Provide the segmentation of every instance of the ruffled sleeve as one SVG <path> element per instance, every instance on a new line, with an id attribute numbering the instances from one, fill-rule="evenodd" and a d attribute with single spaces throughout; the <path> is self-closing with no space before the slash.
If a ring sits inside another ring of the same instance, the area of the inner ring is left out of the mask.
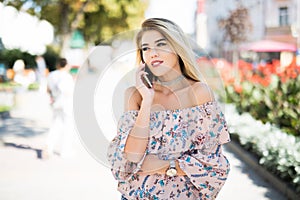
<path id="1" fill-rule="evenodd" d="M 210 102 L 200 107 L 196 112 L 193 112 L 193 123 L 191 125 L 194 135 L 189 149 L 178 159 L 180 167 L 186 174 L 194 185 L 200 190 L 208 189 L 214 187 L 219 187 L 223 185 L 229 172 L 229 163 L 225 156 L 222 153 L 221 145 L 230 141 L 230 138 L 225 118 L 217 102 Z"/>
<path id="2" fill-rule="evenodd" d="M 136 118 L 138 114 L 138 111 L 128 111 L 123 114 L 119 120 L 117 128 L 117 134 L 113 139 L 110 144 L 108 148 L 108 154 L 107 154 L 109 165 L 110 163 L 111 170 L 116 180 L 121 181 L 125 181 L 140 170 L 142 164 L 146 154 L 146 151 L 141 161 L 138 163 L 131 162 L 126 159 L 126 156 L 124 152 L 125 145 L 129 134 L 134 125 Z"/>

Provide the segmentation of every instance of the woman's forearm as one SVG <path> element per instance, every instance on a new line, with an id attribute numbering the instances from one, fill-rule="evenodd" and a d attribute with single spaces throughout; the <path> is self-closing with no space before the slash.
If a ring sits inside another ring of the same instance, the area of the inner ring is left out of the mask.
<path id="1" fill-rule="evenodd" d="M 150 154 L 146 156 L 141 167 L 141 173 L 146 174 L 153 174 L 158 172 L 159 171 L 165 171 L 169 166 L 169 162 L 164 160 L 159 159 L 157 155 L 151 154 Z"/>
<path id="2" fill-rule="evenodd" d="M 153 155 L 151 154 L 146 156 L 141 167 L 141 172 L 138 173 L 141 174 L 145 175 L 156 174 L 165 174 L 170 165 L 170 161 L 166 160 L 163 160 L 159 159 L 157 155 Z M 179 164 L 177 160 L 175 161 L 176 165 L 177 175 L 181 176 L 184 175 L 185 175 L 185 173 L 179 166 Z"/>
<path id="3" fill-rule="evenodd" d="M 132 162 L 139 162 L 142 158 L 144 154 L 147 147 L 149 136 L 150 110 L 151 112 L 151 102 L 144 101 L 143 100 L 134 126 L 130 132 L 130 133 L 127 139 L 125 147 L 125 152 L 128 160 Z"/>

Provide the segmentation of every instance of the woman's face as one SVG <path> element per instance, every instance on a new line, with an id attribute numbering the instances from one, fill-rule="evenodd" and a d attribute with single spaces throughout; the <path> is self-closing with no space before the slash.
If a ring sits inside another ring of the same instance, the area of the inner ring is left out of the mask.
<path id="1" fill-rule="evenodd" d="M 161 76 L 165 75 L 172 70 L 180 70 L 179 62 L 177 54 L 173 50 L 168 42 L 159 31 L 151 30 L 150 31 L 146 31 L 143 35 L 141 39 L 141 46 L 142 56 L 144 61 L 150 69 L 152 73 L 156 76 Z"/>

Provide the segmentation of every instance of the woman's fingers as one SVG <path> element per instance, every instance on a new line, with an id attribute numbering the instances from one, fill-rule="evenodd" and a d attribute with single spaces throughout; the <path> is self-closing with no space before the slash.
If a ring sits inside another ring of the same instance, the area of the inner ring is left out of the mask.
<path id="1" fill-rule="evenodd" d="M 148 74 L 148 73 L 144 71 L 145 67 L 145 66 L 146 65 L 142 64 L 138 67 L 136 75 L 136 84 L 137 86 L 141 86 L 142 83 L 144 85 L 142 78 L 143 76 L 147 76 Z"/>
<path id="2" fill-rule="evenodd" d="M 140 64 L 137 69 L 137 72 L 144 71 L 145 71 L 145 64 Z"/>

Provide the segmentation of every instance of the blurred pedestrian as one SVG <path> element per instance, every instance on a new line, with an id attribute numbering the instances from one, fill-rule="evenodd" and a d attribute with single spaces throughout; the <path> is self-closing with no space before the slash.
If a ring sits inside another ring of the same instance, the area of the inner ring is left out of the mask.
<path id="1" fill-rule="evenodd" d="M 122 194 L 123 200 L 167 199 L 180 200 L 215 199 L 225 182 L 229 172 L 229 162 L 222 152 L 222 145 L 230 140 L 224 116 L 211 90 L 208 85 L 200 81 L 197 72 L 197 64 L 192 50 L 188 41 L 180 27 L 171 21 L 158 18 L 150 18 L 143 22 L 142 28 L 138 33 L 136 38 L 138 66 L 136 76 L 136 85 L 127 89 L 125 93 L 125 110 L 118 124 L 118 134 L 112 141 L 108 150 L 108 157 L 114 177 L 118 182 L 118 189 Z"/>
<path id="2" fill-rule="evenodd" d="M 47 68 L 45 60 L 43 57 L 44 56 L 37 56 L 35 60 L 37 65 L 36 76 L 37 74 L 37 81 L 39 84 L 39 91 L 42 92 L 46 92 L 47 90 L 47 81 L 46 72 Z"/>
<path id="3" fill-rule="evenodd" d="M 19 84 L 24 88 L 22 89 L 27 89 L 29 85 L 35 82 L 36 81 L 36 77 L 34 72 L 31 70 L 28 71 L 28 74 L 26 74 L 25 68 L 25 64 L 23 60 L 21 59 L 19 59 L 15 61 L 13 66 L 14 76 L 14 82 L 18 83 Z"/>
<path id="4" fill-rule="evenodd" d="M 69 71 L 70 68 L 65 58 L 59 58 L 57 65 L 57 69 L 49 74 L 47 83 L 48 87 L 48 91 L 50 96 L 53 113 L 53 122 L 51 126 L 48 134 L 46 151 L 44 155 L 52 155 L 56 153 L 64 157 L 68 157 L 74 154 L 73 150 L 74 136 L 75 138 L 74 131 L 73 120 L 72 116 L 73 98 L 74 82 L 72 77 Z"/>

